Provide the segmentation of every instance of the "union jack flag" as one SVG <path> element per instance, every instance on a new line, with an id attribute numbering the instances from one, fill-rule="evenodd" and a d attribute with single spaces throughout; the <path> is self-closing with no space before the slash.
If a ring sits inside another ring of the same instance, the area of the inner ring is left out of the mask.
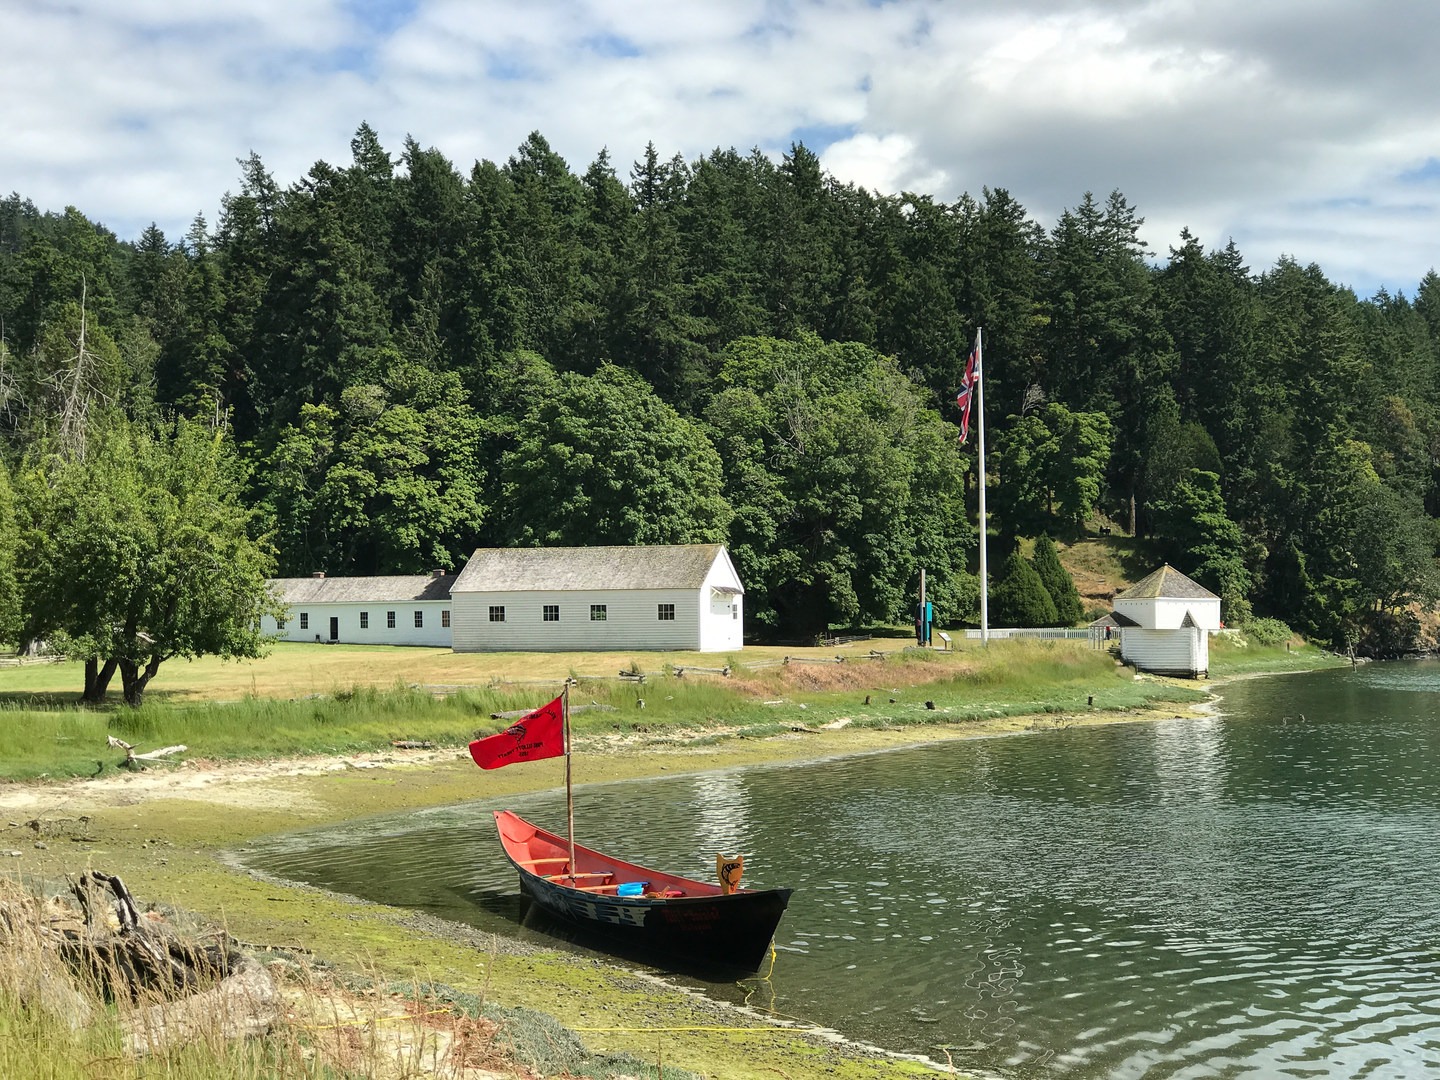
<path id="1" fill-rule="evenodd" d="M 960 431 L 960 442 L 963 446 L 967 439 L 970 421 L 972 404 L 979 379 L 979 343 L 969 354 L 959 390 L 957 394 L 956 402 L 961 414 Z"/>

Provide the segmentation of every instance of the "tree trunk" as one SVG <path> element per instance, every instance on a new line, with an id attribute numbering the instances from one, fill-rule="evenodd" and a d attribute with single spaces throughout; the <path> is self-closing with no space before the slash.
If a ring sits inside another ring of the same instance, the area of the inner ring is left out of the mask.
<path id="1" fill-rule="evenodd" d="M 137 708 L 141 705 L 146 687 L 158 670 L 163 658 L 153 654 L 143 669 L 136 662 L 126 659 L 119 660 L 124 700 L 128 706 Z"/>
<path id="2" fill-rule="evenodd" d="M 102 704 L 117 667 L 117 660 L 108 658 L 102 666 L 97 658 L 87 658 L 85 665 L 85 686 L 81 701 L 87 704 Z"/>

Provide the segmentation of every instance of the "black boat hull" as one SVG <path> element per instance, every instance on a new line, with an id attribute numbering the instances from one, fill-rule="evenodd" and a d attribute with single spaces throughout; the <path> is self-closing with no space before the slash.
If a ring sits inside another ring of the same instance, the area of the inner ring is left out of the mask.
<path id="1" fill-rule="evenodd" d="M 517 867 L 521 892 L 551 916 L 634 949 L 663 958 L 716 967 L 732 967 L 748 971 L 759 970 L 793 890 L 786 889 L 740 892 L 728 896 L 657 899 L 593 895 L 544 880 Z"/>

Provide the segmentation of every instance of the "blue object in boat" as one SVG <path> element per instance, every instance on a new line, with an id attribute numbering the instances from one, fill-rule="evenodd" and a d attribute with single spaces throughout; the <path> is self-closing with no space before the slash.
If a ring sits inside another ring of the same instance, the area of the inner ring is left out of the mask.
<path id="1" fill-rule="evenodd" d="M 617 890 L 617 895 L 623 897 L 635 897 L 642 896 L 649 884 L 648 882 L 626 882 L 618 885 Z"/>

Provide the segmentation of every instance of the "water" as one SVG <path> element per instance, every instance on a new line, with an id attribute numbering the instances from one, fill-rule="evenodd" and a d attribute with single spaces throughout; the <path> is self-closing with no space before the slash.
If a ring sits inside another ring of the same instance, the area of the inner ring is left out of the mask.
<path id="1" fill-rule="evenodd" d="M 1217 717 L 971 741 L 832 761 L 590 787 L 577 791 L 577 836 L 593 845 L 657 867 L 709 878 L 716 851 L 747 851 L 746 884 L 795 886 L 770 983 L 708 984 L 712 996 L 757 1001 L 874 1044 L 1008 1076 L 1075 1078 L 1242 1077 L 1440 1077 L 1440 667 L 1427 661 L 1246 681 L 1228 686 Z M 517 936 L 542 937 L 519 922 L 515 877 L 499 852 L 479 772 L 474 804 L 275 840 L 245 854 L 250 864 L 284 876 Z M 563 833 L 563 790 L 505 802 L 508 806 Z"/>

